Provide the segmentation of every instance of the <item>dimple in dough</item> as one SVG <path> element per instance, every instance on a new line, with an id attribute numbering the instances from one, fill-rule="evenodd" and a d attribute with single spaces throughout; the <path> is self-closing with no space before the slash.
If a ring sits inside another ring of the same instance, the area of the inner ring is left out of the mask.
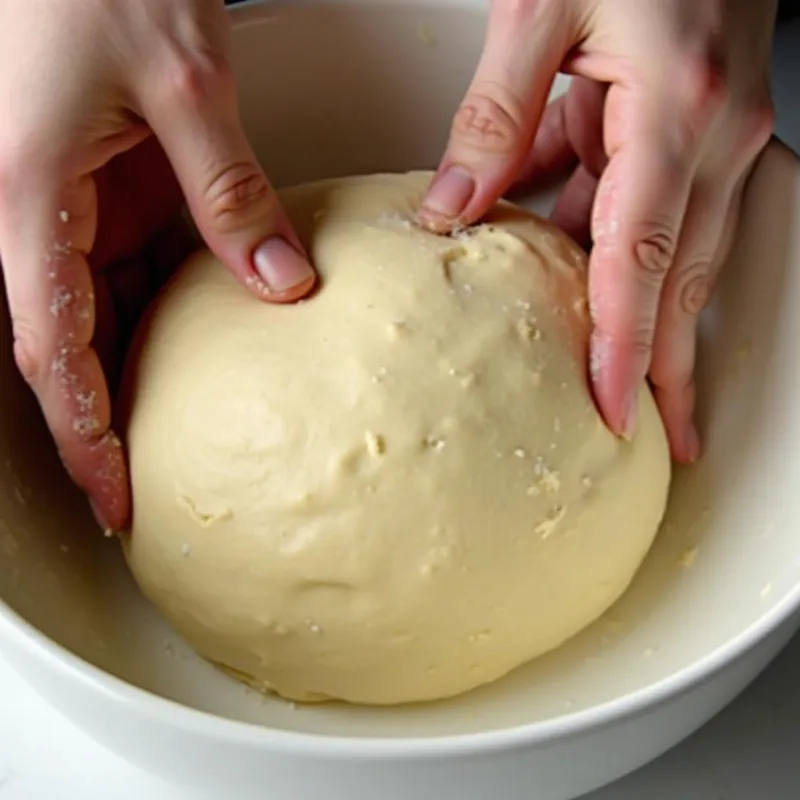
<path id="1" fill-rule="evenodd" d="M 394 704 L 451 697 L 492 681 L 566 641 L 602 614 L 627 588 L 653 540 L 664 511 L 671 471 L 664 432 L 649 391 L 642 385 L 638 433 L 632 443 L 615 438 L 605 427 L 592 401 L 587 383 L 588 316 L 585 255 L 554 227 L 510 205 L 500 204 L 477 226 L 447 238 L 433 235 L 412 224 L 429 173 L 346 178 L 304 185 L 281 192 L 283 202 L 322 277 L 322 291 L 293 308 L 262 303 L 245 291 L 207 250 L 188 260 L 147 314 L 129 360 L 123 401 L 134 501 L 133 527 L 123 542 L 128 562 L 143 592 L 200 654 L 256 687 L 299 701 L 338 699 L 360 704 Z"/>

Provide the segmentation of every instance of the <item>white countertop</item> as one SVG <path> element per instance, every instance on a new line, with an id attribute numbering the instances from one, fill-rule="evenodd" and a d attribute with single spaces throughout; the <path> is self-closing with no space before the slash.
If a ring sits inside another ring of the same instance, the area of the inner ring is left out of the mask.
<path id="1" fill-rule="evenodd" d="M 735 703 L 692 738 L 657 761 L 616 784 L 587 796 L 585 800 L 779 800 L 793 800 L 800 795 L 800 760 L 797 756 L 800 726 L 800 640 L 798 636 L 771 668 Z M 89 739 L 46 705 L 4 662 L 0 661 L 0 800 L 50 800 L 64 796 L 92 800 L 204 800 L 201 795 L 181 791 L 127 764 Z M 775 66 L 775 95 L 778 114 L 778 135 L 800 153 L 800 22 L 780 30 L 776 45 Z"/>

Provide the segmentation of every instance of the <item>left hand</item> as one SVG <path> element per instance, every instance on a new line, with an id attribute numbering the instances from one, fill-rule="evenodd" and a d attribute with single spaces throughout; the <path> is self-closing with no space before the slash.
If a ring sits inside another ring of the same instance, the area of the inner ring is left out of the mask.
<path id="1" fill-rule="evenodd" d="M 701 447 L 693 420 L 697 315 L 707 302 L 730 245 L 744 184 L 773 127 L 769 78 L 771 41 L 777 3 L 737 0 L 493 0 L 483 55 L 467 94 L 454 119 L 449 145 L 420 212 L 421 222 L 440 233 L 475 222 L 517 181 L 543 178 L 571 166 L 574 170 L 553 212 L 553 220 L 584 245 L 593 240 L 589 270 L 590 304 L 594 326 L 590 362 L 595 398 L 613 432 L 630 438 L 635 431 L 637 386 L 648 375 L 669 437 L 673 458 L 692 463 Z M 552 81 L 559 70 L 576 76 L 567 94 L 545 108 Z"/>

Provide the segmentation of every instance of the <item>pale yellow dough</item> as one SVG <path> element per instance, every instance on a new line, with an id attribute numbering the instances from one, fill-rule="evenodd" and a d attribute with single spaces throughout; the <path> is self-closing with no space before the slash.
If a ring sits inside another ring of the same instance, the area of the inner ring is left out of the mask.
<path id="1" fill-rule="evenodd" d="M 148 314 L 129 364 L 125 401 L 134 504 L 133 529 L 124 544 L 129 563 L 143 591 L 201 654 L 258 687 L 298 700 L 341 699 L 355 703 L 392 704 L 449 697 L 491 681 L 564 642 L 598 617 L 624 592 L 650 546 L 663 514 L 671 470 L 665 436 L 648 389 L 642 386 L 639 434 L 628 444 L 607 431 L 593 404 L 587 384 L 588 319 L 584 254 L 549 225 L 511 206 L 498 206 L 481 225 L 449 238 L 428 234 L 412 222 L 429 174 L 353 177 L 284 190 L 281 197 L 322 276 L 322 290 L 309 301 L 293 307 L 264 304 L 245 291 L 207 251 L 190 258 Z"/>

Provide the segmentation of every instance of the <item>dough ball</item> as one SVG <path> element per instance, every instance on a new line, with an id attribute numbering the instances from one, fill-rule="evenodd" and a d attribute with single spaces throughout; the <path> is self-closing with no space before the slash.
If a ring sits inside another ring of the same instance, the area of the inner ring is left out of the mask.
<path id="1" fill-rule="evenodd" d="M 483 223 L 450 237 L 433 236 L 412 222 L 429 174 L 348 177 L 284 190 L 282 199 L 323 278 L 322 291 L 296 307 L 270 305 L 253 298 L 207 250 L 190 258 L 148 312 L 129 360 L 123 404 L 133 488 L 134 519 L 124 550 L 142 590 L 199 653 L 254 686 L 299 701 L 336 699 L 365 704 L 394 704 L 451 697 L 493 680 L 564 642 L 601 615 L 624 592 L 653 541 L 664 510 L 670 474 L 666 437 L 647 388 L 642 386 L 639 434 L 629 443 L 608 432 L 593 404 L 587 382 L 586 256 L 552 226 L 508 204 L 497 205 Z"/>

